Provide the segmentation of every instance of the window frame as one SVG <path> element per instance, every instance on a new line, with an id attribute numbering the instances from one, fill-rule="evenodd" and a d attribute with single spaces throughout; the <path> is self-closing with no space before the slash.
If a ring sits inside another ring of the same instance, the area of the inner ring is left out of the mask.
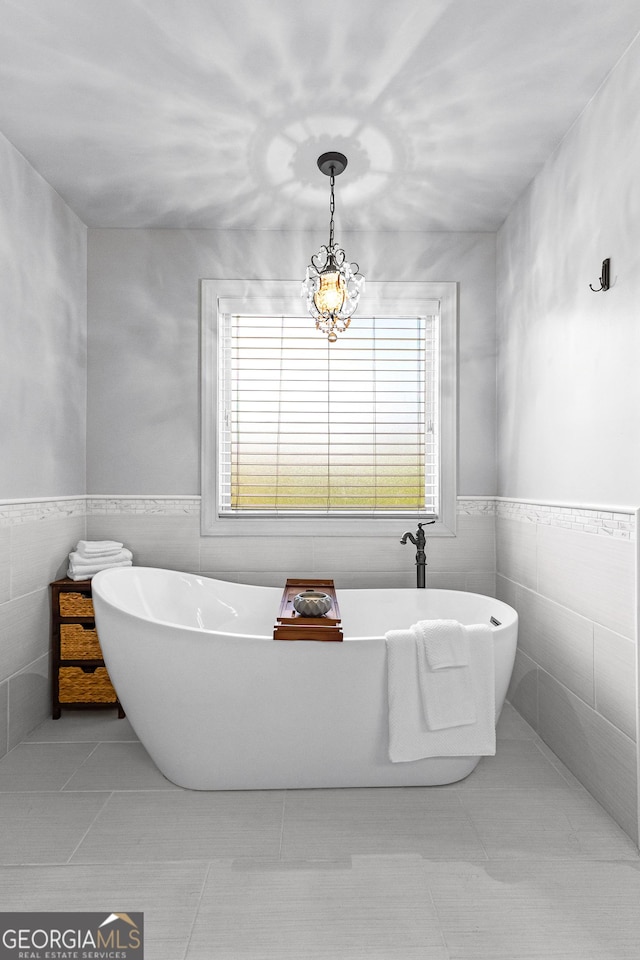
<path id="1" fill-rule="evenodd" d="M 220 312 L 257 311 L 304 314 L 299 281 L 202 279 L 201 284 L 201 535 L 208 536 L 383 536 L 397 534 L 400 525 L 414 523 L 411 518 L 400 515 L 394 517 L 312 516 L 307 517 L 218 515 L 218 462 L 219 454 L 218 407 L 218 317 Z M 437 301 L 440 317 L 440 517 L 425 529 L 429 536 L 454 536 L 456 527 L 457 476 L 457 370 L 458 286 L 456 282 L 389 281 L 385 282 L 368 282 L 360 309 L 368 314 L 402 312 L 409 308 L 431 314 Z"/>

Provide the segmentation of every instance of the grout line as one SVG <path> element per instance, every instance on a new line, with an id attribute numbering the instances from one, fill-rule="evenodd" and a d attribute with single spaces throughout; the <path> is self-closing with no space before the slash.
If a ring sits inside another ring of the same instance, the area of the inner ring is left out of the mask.
<path id="1" fill-rule="evenodd" d="M 141 743 L 136 739 L 113 740 L 97 741 L 92 737 L 85 740 L 77 739 L 44 739 L 40 740 L 36 739 L 26 739 L 20 742 L 24 745 L 34 744 L 45 745 L 75 744 L 90 743 L 114 744 L 127 743 Z"/>
<path id="2" fill-rule="evenodd" d="M 431 904 L 438 927 L 438 929 L 444 950 L 446 954 L 447 960 L 451 960 L 451 955 L 444 930 L 441 917 L 434 899 L 429 879 L 427 876 L 426 881 L 428 897 Z"/>
<path id="3" fill-rule="evenodd" d="M 280 837 L 278 855 L 278 860 L 282 860 L 282 853 L 284 832 L 285 814 L 287 794 L 289 792 L 285 789 L 282 804 L 282 813 L 281 822 Z"/>
<path id="4" fill-rule="evenodd" d="M 201 889 L 196 901 L 193 918 L 190 926 L 182 959 L 183 960 L 187 957 L 191 943 L 195 926 L 203 899 L 204 891 L 209 878 L 214 861 L 209 860 L 203 879 Z M 187 861 L 179 861 L 182 862 L 189 862 Z"/>
<path id="5" fill-rule="evenodd" d="M 71 864 L 71 859 L 77 851 L 86 838 L 88 834 L 93 827 L 105 807 L 113 796 L 113 791 L 110 791 L 104 801 L 96 813 L 93 819 L 74 848 L 71 852 L 65 864 Z"/>
<path id="6" fill-rule="evenodd" d="M 77 768 L 72 773 L 61 787 L 60 792 L 64 791 L 65 788 L 70 781 L 82 767 L 92 755 L 93 755 L 100 745 L 100 741 L 94 743 L 95 744 L 94 748 L 87 755 Z M 80 741 L 85 743 L 88 741 Z M 88 742 L 94 742 L 93 740 Z"/>

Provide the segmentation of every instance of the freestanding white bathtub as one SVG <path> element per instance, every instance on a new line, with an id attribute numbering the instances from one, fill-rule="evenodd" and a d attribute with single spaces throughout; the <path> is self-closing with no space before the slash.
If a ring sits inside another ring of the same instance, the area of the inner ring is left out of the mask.
<path id="1" fill-rule="evenodd" d="M 493 623 L 495 645 L 496 721 L 503 704 L 515 659 L 518 615 L 509 605 L 485 596 L 449 590 L 385 589 L 350 589 L 337 591 L 345 642 L 273 641 L 273 627 L 282 594 L 281 588 L 241 585 L 168 570 L 126 566 L 99 572 L 93 579 L 93 597 L 97 628 L 108 672 L 134 730 L 161 772 L 173 783 L 192 789 L 248 789 L 449 784 L 469 775 L 480 757 L 440 757 L 395 764 L 388 759 L 388 729 L 385 631 L 404 628 L 421 619 L 456 619 L 464 624 Z"/>

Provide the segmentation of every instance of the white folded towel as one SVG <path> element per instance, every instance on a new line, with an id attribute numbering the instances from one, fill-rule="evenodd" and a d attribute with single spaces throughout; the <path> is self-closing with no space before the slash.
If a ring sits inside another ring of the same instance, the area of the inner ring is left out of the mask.
<path id="1" fill-rule="evenodd" d="M 447 620 L 442 619 L 420 621 L 414 625 L 425 654 L 427 664 L 433 671 L 445 668 L 467 666 L 469 662 L 469 640 L 465 628 L 456 620 Z"/>
<path id="2" fill-rule="evenodd" d="M 88 566 L 79 567 L 72 564 L 69 565 L 67 576 L 74 581 L 87 579 L 91 579 L 91 577 L 102 570 L 120 567 L 132 566 L 132 560 L 122 560 L 122 561 L 111 563 L 103 562 Z"/>
<path id="3" fill-rule="evenodd" d="M 434 756 L 471 756 L 494 755 L 496 749 L 495 726 L 495 684 L 493 635 L 491 627 L 483 625 L 465 626 L 469 641 L 469 668 L 476 718 L 475 723 L 430 731 L 425 722 L 418 672 L 418 646 L 414 629 L 390 631 L 386 634 L 388 685 L 389 755 L 391 762 L 406 762 Z"/>
<path id="4" fill-rule="evenodd" d="M 469 660 L 469 639 L 467 631 L 458 621 L 448 620 L 419 621 L 411 629 L 416 638 L 418 674 L 424 718 L 428 729 L 436 730 L 475 723 L 477 718 Z"/>
<path id="5" fill-rule="evenodd" d="M 88 559 L 118 554 L 123 547 L 123 543 L 111 540 L 93 541 L 80 540 L 76 547 L 76 552 L 81 556 Z"/>
<path id="6" fill-rule="evenodd" d="M 97 565 L 106 565 L 120 563 L 123 561 L 131 561 L 133 556 L 131 551 L 123 548 L 114 554 L 106 556 L 96 556 L 92 558 L 86 558 L 77 551 L 70 553 L 69 558 L 70 564 L 76 567 L 80 570 L 85 567 L 91 567 Z"/>

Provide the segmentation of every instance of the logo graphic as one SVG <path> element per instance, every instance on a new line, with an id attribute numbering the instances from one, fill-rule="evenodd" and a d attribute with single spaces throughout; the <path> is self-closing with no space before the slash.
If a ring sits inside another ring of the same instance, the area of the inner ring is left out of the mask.
<path id="1" fill-rule="evenodd" d="M 143 914 L 115 912 L 107 915 L 103 913 L 65 912 L 59 913 L 12 913 L 0 913 L 0 960 L 144 960 Z"/>

